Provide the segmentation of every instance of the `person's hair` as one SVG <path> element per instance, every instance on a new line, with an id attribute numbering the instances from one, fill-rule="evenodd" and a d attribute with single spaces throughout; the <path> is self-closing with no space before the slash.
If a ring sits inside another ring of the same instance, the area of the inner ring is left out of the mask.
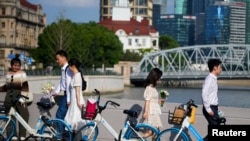
<path id="1" fill-rule="evenodd" d="M 71 66 L 75 66 L 78 70 L 79 71 L 80 71 L 81 63 L 78 59 L 74 58 L 71 58 L 68 63 L 70 67 Z"/>
<path id="2" fill-rule="evenodd" d="M 56 53 L 56 55 L 59 55 L 65 57 L 67 60 L 68 57 L 66 51 L 62 50 L 58 50 Z"/>
<path id="3" fill-rule="evenodd" d="M 10 63 L 11 66 L 17 63 L 20 65 L 21 65 L 21 60 L 19 59 L 19 55 L 17 54 L 16 53 L 15 58 L 12 59 Z"/>
<path id="4" fill-rule="evenodd" d="M 212 72 L 214 67 L 217 66 L 219 66 L 222 62 L 218 59 L 210 59 L 207 64 L 208 64 L 209 72 Z"/>
<path id="5" fill-rule="evenodd" d="M 146 81 L 144 87 L 146 87 L 151 84 L 155 87 L 157 83 L 157 81 L 161 78 L 162 74 L 162 71 L 161 70 L 157 68 L 153 68 L 149 73 L 146 79 Z"/>

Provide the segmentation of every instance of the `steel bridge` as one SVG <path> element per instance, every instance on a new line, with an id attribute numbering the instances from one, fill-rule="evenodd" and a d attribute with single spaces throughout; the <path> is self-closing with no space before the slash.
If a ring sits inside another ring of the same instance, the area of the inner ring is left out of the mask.
<path id="1" fill-rule="evenodd" d="M 228 44 L 226 45 L 210 45 L 192 46 L 180 47 L 151 53 L 144 56 L 137 67 L 131 75 L 130 78 L 132 84 L 145 80 L 148 74 L 151 69 L 156 67 L 162 70 L 163 72 L 162 80 L 195 80 L 204 79 L 209 72 L 207 65 L 208 60 L 212 58 L 219 58 L 222 62 L 222 66 L 223 70 L 221 74 L 218 79 L 250 79 L 250 45 Z"/>

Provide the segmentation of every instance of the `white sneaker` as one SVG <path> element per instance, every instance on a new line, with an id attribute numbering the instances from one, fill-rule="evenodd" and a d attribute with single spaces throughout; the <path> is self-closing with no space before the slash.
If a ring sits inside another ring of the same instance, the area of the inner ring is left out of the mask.
<path id="1" fill-rule="evenodd" d="M 19 138 L 15 136 L 10 139 L 13 141 L 17 141 L 18 139 Z M 25 140 L 25 137 L 20 137 L 20 140 L 23 141 Z"/>
<path id="2" fill-rule="evenodd" d="M 17 141 L 18 139 L 19 138 L 15 136 L 11 138 L 11 141 Z"/>

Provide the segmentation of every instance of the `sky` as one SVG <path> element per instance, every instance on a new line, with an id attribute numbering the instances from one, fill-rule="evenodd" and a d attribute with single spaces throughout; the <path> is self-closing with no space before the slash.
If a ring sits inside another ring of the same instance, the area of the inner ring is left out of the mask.
<path id="1" fill-rule="evenodd" d="M 99 22 L 99 0 L 26 0 L 33 4 L 41 4 L 43 9 L 43 11 L 46 15 L 47 19 L 47 25 L 50 24 L 55 21 L 59 18 L 62 13 L 66 19 L 70 19 L 72 22 L 83 23 L 87 23 L 91 21 Z"/>

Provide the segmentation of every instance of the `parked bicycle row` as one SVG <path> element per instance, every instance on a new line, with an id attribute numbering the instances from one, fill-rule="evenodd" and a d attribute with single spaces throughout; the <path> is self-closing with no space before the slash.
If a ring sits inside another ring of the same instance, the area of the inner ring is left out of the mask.
<path id="1" fill-rule="evenodd" d="M 74 140 L 90 140 L 95 141 L 98 137 L 99 130 L 97 126 L 101 123 L 114 136 L 115 140 L 127 141 L 128 140 L 148 140 L 148 138 L 155 140 L 160 140 L 167 132 L 174 132 L 178 133 L 176 139 L 181 136 L 184 140 L 188 140 L 187 135 L 182 131 L 185 129 L 193 128 L 191 125 L 195 116 L 195 105 L 193 100 L 175 109 L 173 114 L 169 116 L 169 123 L 177 125 L 182 125 L 178 128 L 173 128 L 164 130 L 161 117 L 161 108 L 166 101 L 169 94 L 166 90 L 157 91 L 157 85 L 161 81 L 162 71 L 158 68 L 152 68 L 145 80 L 145 90 L 143 94 L 144 100 L 143 110 L 140 122 L 137 121 L 139 115 L 136 111 L 126 110 L 122 112 L 128 116 L 123 128 L 119 131 L 115 131 L 109 123 L 103 118 L 101 113 L 105 110 L 108 105 L 119 106 L 117 102 L 108 100 L 102 107 L 100 104 L 100 92 L 97 90 L 94 91 L 98 98 L 85 100 L 82 93 L 88 84 L 84 79 L 81 69 L 81 64 L 75 57 L 68 60 L 67 53 L 63 50 L 56 51 L 56 61 L 61 68 L 61 77 L 56 88 L 48 82 L 42 90 L 45 95 L 37 104 L 40 109 L 41 114 L 38 119 L 36 127 L 32 128 L 28 123 L 29 117 L 29 112 L 27 107 L 31 101 L 29 93 L 29 87 L 25 70 L 21 70 L 21 61 L 17 56 L 11 60 L 10 69 L 6 76 L 6 84 L 0 87 L 0 92 L 6 92 L 6 96 L 4 102 L 2 111 L 6 114 L 0 117 L 1 131 L 1 139 L 6 141 L 15 140 L 65 140 L 69 141 Z M 219 125 L 221 121 L 225 122 L 225 120 L 219 120 L 218 98 L 217 94 L 218 90 L 217 81 L 217 77 L 221 72 L 221 61 L 217 59 L 208 60 L 209 75 L 205 79 L 202 91 L 203 111 L 204 116 L 210 125 Z M 58 107 L 54 119 L 43 115 L 43 112 L 52 108 L 55 102 L 54 99 L 60 92 L 64 93 L 59 103 L 57 103 Z M 13 118 L 17 119 L 19 124 L 19 129 L 16 131 L 16 123 Z M 197 140 L 203 140 L 202 136 L 198 136 Z M 196 134 L 196 130 L 192 130 Z"/>

